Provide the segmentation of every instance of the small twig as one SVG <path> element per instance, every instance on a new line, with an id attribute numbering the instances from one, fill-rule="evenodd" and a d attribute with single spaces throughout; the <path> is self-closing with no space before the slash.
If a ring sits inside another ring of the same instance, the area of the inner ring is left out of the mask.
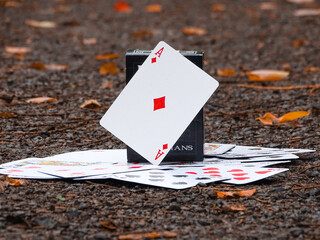
<path id="1" fill-rule="evenodd" d="M 292 188 L 292 190 L 299 190 L 306 189 L 319 188 L 320 186 L 320 185 L 314 185 L 310 186 L 296 187 Z"/>
<path id="2" fill-rule="evenodd" d="M 298 174 L 301 174 L 311 169 L 315 168 L 320 167 L 320 164 L 319 164 L 312 166 L 305 169 Z"/>
<path id="3" fill-rule="evenodd" d="M 254 197 L 252 196 L 253 199 L 257 201 L 262 203 L 273 204 L 272 202 L 265 200 L 260 199 L 256 197 Z"/>

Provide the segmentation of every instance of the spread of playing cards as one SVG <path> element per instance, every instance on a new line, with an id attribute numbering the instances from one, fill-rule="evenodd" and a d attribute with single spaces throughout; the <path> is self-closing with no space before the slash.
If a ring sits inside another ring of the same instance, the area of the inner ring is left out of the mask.
<path id="1" fill-rule="evenodd" d="M 178 189 L 190 188 L 199 184 L 223 183 L 234 184 L 247 184 L 288 171 L 288 168 L 278 168 L 273 165 L 288 163 L 299 158 L 296 154 L 312 152 L 315 150 L 303 149 L 290 149 L 268 148 L 249 146 L 241 146 L 233 144 L 203 143 L 203 118 L 202 108 L 217 88 L 218 82 L 202 70 L 203 52 L 181 52 L 177 51 L 164 42 L 160 42 L 153 51 L 141 53 L 145 59 L 140 63 L 135 62 L 134 71 L 126 86 L 104 115 L 100 122 L 104 128 L 127 145 L 128 149 L 103 149 L 71 152 L 43 158 L 28 158 L 0 165 L 0 174 L 5 174 L 12 178 L 41 179 L 67 179 L 76 181 L 112 179 L 159 187 Z M 142 52 L 128 52 L 127 65 L 132 65 L 129 60 Z M 130 116 L 129 122 L 125 116 Z"/>

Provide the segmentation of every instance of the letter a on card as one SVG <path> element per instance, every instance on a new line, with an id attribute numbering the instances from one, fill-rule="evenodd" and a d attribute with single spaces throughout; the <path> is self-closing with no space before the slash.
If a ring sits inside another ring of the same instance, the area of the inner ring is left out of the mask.
<path id="1" fill-rule="evenodd" d="M 155 48 L 127 85 L 120 94 L 100 121 L 101 125 L 150 162 L 156 165 L 160 164 L 175 143 L 218 86 L 218 82 L 183 56 L 169 45 L 164 42 L 159 42 Z"/>

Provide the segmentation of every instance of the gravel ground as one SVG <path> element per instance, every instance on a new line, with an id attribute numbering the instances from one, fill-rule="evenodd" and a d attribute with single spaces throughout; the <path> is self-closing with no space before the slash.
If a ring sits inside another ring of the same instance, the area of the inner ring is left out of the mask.
<path id="1" fill-rule="evenodd" d="M 295 17 L 295 10 L 306 8 L 320 9 L 320 1 L 300 5 L 281 0 L 268 5 L 260 1 L 236 0 L 168 1 L 128 1 L 132 8 L 130 14 L 114 11 L 114 1 L 93 0 L 21 1 L 0 1 L 0 163 L 31 157 L 42 157 L 71 151 L 104 148 L 125 148 L 124 144 L 103 129 L 99 124 L 99 120 L 125 85 L 125 66 L 124 55 L 127 48 L 151 49 L 162 39 L 177 49 L 189 50 L 200 49 L 205 51 L 205 70 L 220 82 L 220 87 L 205 106 L 205 141 L 257 146 L 319 149 L 320 128 L 319 123 L 320 104 L 319 89 L 272 90 L 243 88 L 236 84 L 252 84 L 245 74 L 247 70 L 262 69 L 290 70 L 290 76 L 281 81 L 254 83 L 261 86 L 301 86 L 319 84 L 320 70 L 310 71 L 310 67 L 320 67 L 320 16 Z M 288 172 L 245 186 L 215 184 L 178 191 L 144 186 L 115 181 L 97 182 L 31 181 L 26 185 L 18 187 L 9 186 L 0 192 L 0 239 L 142 239 L 146 238 L 201 239 L 320 239 L 320 189 L 319 170 L 320 160 L 318 152 L 303 155 L 291 164 L 277 166 L 291 168 Z M 268 111 L 279 116 L 288 112 L 301 110 L 310 111 L 310 115 L 290 123 L 265 126 L 254 119 Z M 253 196 L 227 199 L 217 197 L 215 191 L 240 189 L 257 189 Z M 30 67 L 34 62 L 68 65 L 68 69 L 63 71 L 38 70 Z M 115 62 L 120 72 L 114 75 L 100 75 L 99 66 L 111 61 Z M 38 28 L 27 25 L 25 20 L 42 20 L 53 21 L 58 25 L 54 28 Z M 200 36 L 185 35 L 181 29 L 187 25 L 207 29 L 207 34 Z M 19 46 L 30 47 L 31 51 L 22 55 L 13 55 L 5 52 L 5 46 Z M 57 102 L 38 104 L 28 104 L 24 100 L 42 96 L 57 98 Z M 101 109 L 84 109 L 79 106 L 90 97 L 101 103 Z M 98 61 L 94 55 L 112 52 L 118 53 L 120 57 L 112 60 Z M 159 13 L 146 13 L 144 7 L 151 3 L 160 3 L 163 10 Z M 235 69 L 236 77 L 217 76 L 218 69 Z M 102 88 L 101 84 L 106 81 L 114 83 L 112 88 Z M 230 206 L 241 205 L 245 210 L 231 210 Z M 96 38 L 96 44 L 86 44 L 89 38 Z M 215 12 L 211 9 L 213 5 L 222 3 L 225 9 L 215 6 Z M 263 10 L 266 6 L 273 9 Z"/>

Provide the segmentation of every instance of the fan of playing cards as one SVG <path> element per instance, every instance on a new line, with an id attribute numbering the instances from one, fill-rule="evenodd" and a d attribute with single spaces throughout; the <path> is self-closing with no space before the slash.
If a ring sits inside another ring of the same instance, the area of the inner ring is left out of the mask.
<path id="1" fill-rule="evenodd" d="M 44 158 L 28 158 L 0 165 L 0 174 L 5 174 L 12 178 L 49 179 L 93 180 L 102 179 L 114 179 L 148 185 L 177 189 L 184 189 L 203 183 L 222 182 L 232 184 L 246 184 L 289 170 L 285 168 L 270 168 L 269 166 L 282 163 L 287 163 L 299 157 L 293 153 L 302 153 L 311 152 L 315 150 L 266 148 L 243 146 L 237 146 L 230 144 L 205 143 L 200 153 L 205 157 L 199 161 L 163 161 L 178 140 L 218 86 L 218 82 L 201 69 L 164 42 L 160 42 L 149 55 L 136 73 L 100 121 L 101 125 L 125 143 L 147 161 L 127 162 L 127 151 L 123 149 L 81 151 L 61 154 Z M 126 116 L 131 116 L 128 122 Z"/>

